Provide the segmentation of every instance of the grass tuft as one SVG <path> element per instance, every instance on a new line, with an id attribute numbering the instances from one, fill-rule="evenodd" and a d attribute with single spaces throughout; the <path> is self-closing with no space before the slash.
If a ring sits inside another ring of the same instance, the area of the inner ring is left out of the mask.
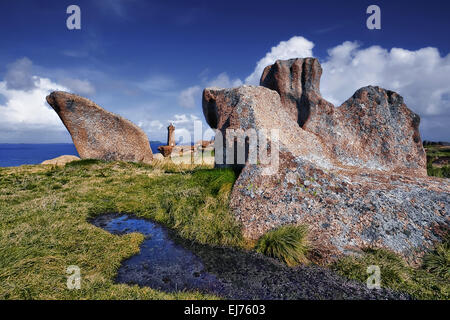
<path id="1" fill-rule="evenodd" d="M 277 259 L 284 262 L 289 266 L 296 266 L 300 264 L 304 264 L 308 262 L 308 260 L 306 256 L 309 249 L 307 237 L 307 226 L 283 226 L 268 232 L 261 237 L 258 241 L 256 248 L 257 251 L 266 255 Z"/>
<path id="2" fill-rule="evenodd" d="M 423 268 L 429 272 L 449 281 L 450 281 L 450 237 L 447 236 L 446 240 L 442 243 L 438 244 L 433 252 L 426 254 L 423 259 Z"/>
<path id="3" fill-rule="evenodd" d="M 361 256 L 345 256 L 330 266 L 340 274 L 348 278 L 361 281 L 365 283 L 368 277 L 367 268 L 371 265 L 375 265 L 380 267 L 381 275 L 381 286 L 395 290 L 405 292 L 418 299 L 449 299 L 450 289 L 449 277 L 445 278 L 444 265 L 441 258 L 436 258 L 436 254 L 441 255 L 442 251 L 430 253 L 428 257 L 428 261 L 422 268 L 414 268 L 406 264 L 402 258 L 394 253 L 384 249 L 366 249 Z M 430 267 L 430 272 L 426 270 Z"/>

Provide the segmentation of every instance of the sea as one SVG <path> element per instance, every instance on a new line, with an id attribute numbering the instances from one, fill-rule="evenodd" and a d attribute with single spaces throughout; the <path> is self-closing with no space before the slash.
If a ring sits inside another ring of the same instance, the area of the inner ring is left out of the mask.
<path id="1" fill-rule="evenodd" d="M 13 167 L 23 165 L 28 165 L 39 164 L 46 160 L 58 157 L 62 155 L 72 155 L 79 156 L 77 151 L 73 143 L 61 143 L 57 144 L 0 144 L 0 167 Z M 164 144 L 157 141 L 151 141 L 150 144 L 153 153 L 158 153 L 157 147 Z"/>

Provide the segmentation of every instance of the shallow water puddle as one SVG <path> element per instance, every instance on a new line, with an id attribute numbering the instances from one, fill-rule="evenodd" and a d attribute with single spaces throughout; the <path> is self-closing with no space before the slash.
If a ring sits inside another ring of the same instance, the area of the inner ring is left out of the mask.
<path id="1" fill-rule="evenodd" d="M 114 234 L 120 234 L 136 232 L 143 233 L 146 237 L 140 248 L 140 253 L 124 261 L 118 272 L 117 281 L 123 283 L 135 283 L 142 285 L 169 292 L 198 289 L 196 290 L 215 292 L 221 291 L 223 286 L 216 276 L 205 271 L 202 261 L 195 255 L 170 238 L 167 229 L 151 221 L 125 215 L 120 216 L 116 215 L 105 215 L 94 219 L 91 223 Z"/>
<path id="2" fill-rule="evenodd" d="M 92 219 L 91 223 L 114 234 L 137 232 L 144 234 L 146 237 L 140 248 L 140 253 L 124 261 L 118 271 L 116 281 L 120 283 L 136 284 L 168 292 L 197 290 L 231 299 L 404 299 L 409 297 L 383 289 L 379 290 L 370 290 L 363 284 L 345 279 L 328 269 L 315 266 L 306 266 L 291 268 L 277 261 L 254 252 L 225 247 L 213 247 L 183 240 L 177 237 L 174 233 L 154 222 L 129 215 L 119 214 L 106 214 Z"/>

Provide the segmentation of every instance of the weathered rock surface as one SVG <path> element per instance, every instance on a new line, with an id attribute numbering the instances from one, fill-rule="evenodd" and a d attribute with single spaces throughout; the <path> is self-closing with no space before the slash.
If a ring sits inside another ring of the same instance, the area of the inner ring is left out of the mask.
<path id="1" fill-rule="evenodd" d="M 316 135 L 333 150 L 333 156 L 343 165 L 356 166 L 373 169 L 426 176 L 426 158 L 419 132 L 420 117 L 407 108 L 401 96 L 394 92 L 370 86 L 359 89 L 353 96 L 337 108 L 320 96 L 320 78 L 322 70 L 318 60 L 313 58 L 278 61 L 274 65 L 266 67 L 261 78 L 261 85 L 277 91 L 280 95 L 283 108 L 296 120 L 303 129 Z"/>
<path id="2" fill-rule="evenodd" d="M 203 95 L 203 111 L 209 125 L 226 135 L 226 129 L 280 129 L 278 169 L 271 175 L 265 175 L 266 166 L 247 162 L 233 188 L 230 205 L 237 219 L 242 223 L 244 236 L 251 239 L 256 239 L 267 231 L 284 224 L 307 224 L 310 229 L 310 239 L 315 248 L 314 253 L 317 261 L 329 262 L 342 255 L 359 252 L 366 247 L 386 248 L 400 254 L 413 263 L 436 241 L 440 241 L 448 230 L 450 222 L 450 181 L 443 179 L 426 177 L 425 164 L 422 160 L 423 147 L 417 127 L 419 118 L 404 105 L 402 98 L 395 93 L 375 87 L 362 88 L 340 108 L 336 108 L 321 98 L 318 92 L 319 62 L 311 60 L 300 70 L 307 70 L 296 83 L 301 83 L 300 103 L 310 99 L 309 115 L 304 118 L 303 128 L 299 125 L 298 117 L 301 112 L 294 114 L 294 104 L 284 104 L 283 95 L 290 86 L 280 82 L 280 93 L 264 87 L 244 86 L 232 89 L 205 89 Z M 273 71 L 271 76 L 276 80 L 285 77 Z M 271 70 L 266 69 L 262 78 L 268 80 Z M 283 62 L 276 62 L 283 68 Z M 293 75 L 286 78 L 292 80 Z"/>
<path id="3" fill-rule="evenodd" d="M 79 155 L 83 159 L 89 158 L 110 161 L 125 161 L 151 163 L 152 159 L 152 153 L 148 139 L 145 133 L 138 127 L 131 122 L 117 115 L 107 111 L 97 105 L 93 102 L 80 96 L 64 92 L 57 91 L 52 93 L 47 97 L 47 101 L 59 116 L 71 135 L 74 143 Z"/>
<path id="4" fill-rule="evenodd" d="M 161 153 L 157 153 L 153 155 L 153 160 L 164 161 L 165 158 Z"/>
<path id="5" fill-rule="evenodd" d="M 173 146 L 166 145 L 164 146 L 159 146 L 158 148 L 158 152 L 159 150 L 161 154 L 165 157 L 169 157 L 171 155 L 173 148 Z"/>
<path id="6" fill-rule="evenodd" d="M 71 155 L 63 155 L 56 158 L 43 161 L 41 164 L 44 165 L 52 165 L 63 166 L 68 163 L 74 161 L 81 160 L 79 157 Z"/>

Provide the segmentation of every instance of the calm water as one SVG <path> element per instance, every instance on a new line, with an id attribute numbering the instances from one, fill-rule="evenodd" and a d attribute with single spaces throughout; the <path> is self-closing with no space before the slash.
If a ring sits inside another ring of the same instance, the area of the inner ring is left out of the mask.
<path id="1" fill-rule="evenodd" d="M 92 220 L 93 224 L 106 230 L 114 234 L 121 234 L 135 232 L 143 233 L 146 237 L 140 248 L 140 253 L 124 261 L 118 272 L 117 281 L 124 283 L 140 283 L 153 288 L 170 292 L 197 289 L 207 291 L 219 292 L 224 289 L 222 282 L 214 275 L 207 272 L 201 260 L 194 254 L 170 238 L 167 230 L 154 222 L 125 215 L 104 215 Z"/>
<path id="2" fill-rule="evenodd" d="M 78 156 L 75 146 L 72 144 L 67 143 L 65 144 L 0 144 L 0 167 L 10 167 L 28 164 L 39 164 L 46 160 L 58 157 L 62 155 L 73 155 Z M 153 153 L 158 153 L 157 147 L 163 143 L 151 141 L 150 145 Z"/>
<path id="3" fill-rule="evenodd" d="M 26 164 L 38 164 L 46 160 L 54 158 L 63 155 L 73 155 L 78 156 L 75 146 L 72 144 L 0 144 L 0 167 L 5 167 L 18 166 Z"/>
<path id="4" fill-rule="evenodd" d="M 137 232 L 145 234 L 145 239 L 141 245 L 139 253 L 122 262 L 115 280 L 120 283 L 135 284 L 169 292 L 197 290 L 236 300 L 298 299 L 408 299 L 406 295 L 394 293 L 385 289 L 373 290 L 368 289 L 365 283 L 360 283 L 342 278 L 331 270 L 315 266 L 306 266 L 291 268 L 277 261 L 252 251 L 246 251 L 224 247 L 214 247 L 180 239 L 175 233 L 157 223 L 130 215 L 111 213 L 92 218 L 91 223 L 113 234 L 122 234 Z"/>

